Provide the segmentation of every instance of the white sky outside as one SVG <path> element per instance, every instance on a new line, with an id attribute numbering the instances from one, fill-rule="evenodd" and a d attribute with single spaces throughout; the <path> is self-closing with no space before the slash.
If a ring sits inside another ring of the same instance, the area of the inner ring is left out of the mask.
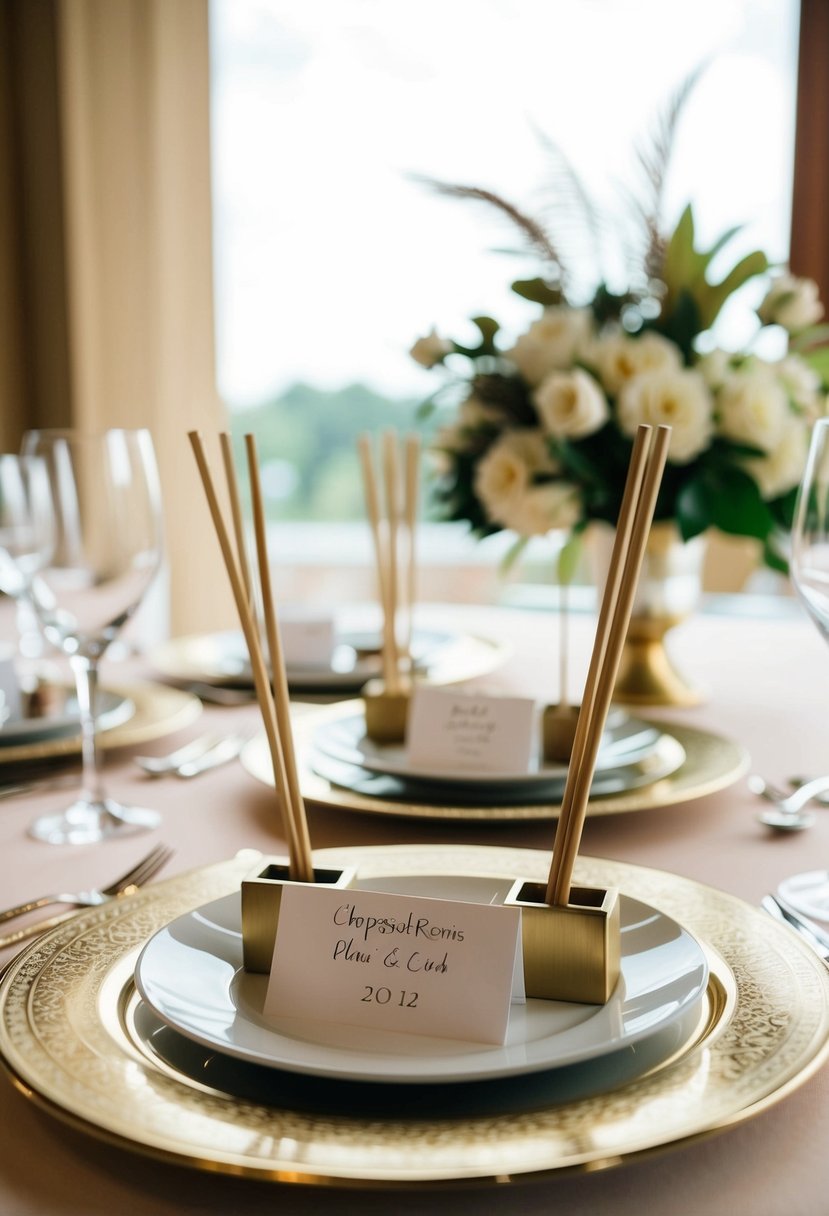
<path id="1" fill-rule="evenodd" d="M 214 207 L 219 391 L 231 405 L 255 404 L 300 379 L 324 388 L 360 381 L 391 395 L 426 395 L 437 383 L 407 356 L 412 342 L 432 326 L 461 340 L 471 337 L 468 316 L 491 313 L 513 334 L 536 312 L 508 291 L 511 279 L 534 273 L 532 262 L 490 252 L 517 243 L 513 230 L 482 206 L 439 198 L 406 177 L 412 173 L 488 187 L 535 212 L 544 180 L 544 157 L 532 124 L 559 143 L 595 197 L 613 209 L 620 183 L 632 184 L 632 149 L 682 78 L 708 56 L 712 59 L 681 120 L 669 184 L 667 214 L 674 221 L 688 197 L 694 201 L 700 235 L 710 243 L 730 224 L 747 224 L 734 249 L 763 248 L 773 259 L 785 260 L 790 209 L 797 29 L 797 0 L 424 0 L 405 6 L 397 0 L 212 0 Z M 748 340 L 754 328 L 747 310 L 737 309 L 721 336 L 734 347 Z"/>

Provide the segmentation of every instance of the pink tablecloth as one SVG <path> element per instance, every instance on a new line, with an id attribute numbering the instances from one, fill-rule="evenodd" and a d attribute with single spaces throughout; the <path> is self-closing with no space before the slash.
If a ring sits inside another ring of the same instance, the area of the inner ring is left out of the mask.
<path id="1" fill-rule="evenodd" d="M 112 1216 L 179 1216 L 183 1213 L 436 1212 L 463 1205 L 465 1211 L 517 1213 L 567 1212 L 569 1216 L 668 1214 L 672 1216 L 822 1216 L 829 1211 L 829 1076 L 825 1069 L 771 1111 L 726 1133 L 608 1171 L 518 1182 L 510 1186 L 421 1193 L 306 1189 L 203 1175 L 109 1147 L 64 1126 L 25 1100 L 4 1080 L 0 1084 L 0 1214 L 7 1216 Z M 780 615 L 703 613 L 675 631 L 670 644 L 678 663 L 708 691 L 704 705 L 664 716 L 732 736 L 750 749 L 756 767 L 771 778 L 829 770 L 829 652 L 810 624 L 790 610 Z M 235 764 L 186 785 L 171 779 L 150 783 L 141 777 L 125 753 L 108 760 L 108 784 L 119 795 L 155 806 L 164 814 L 163 826 L 151 837 L 126 839 L 96 847 L 58 848 L 36 843 L 24 831 L 34 815 L 58 802 L 63 795 L 38 794 L 5 801 L 0 816 L 2 905 L 42 890 L 86 885 L 119 872 L 156 837 L 176 847 L 168 874 L 227 857 L 243 846 L 273 851 L 280 846 L 273 795 Z M 709 883 L 755 903 L 785 875 L 829 862 L 829 811 L 806 834 L 771 836 L 756 820 L 757 800 L 741 781 L 731 789 L 676 807 L 587 821 L 582 852 L 666 869 Z M 458 840 L 537 848 L 551 845 L 547 824 L 473 826 L 374 818 L 314 809 L 310 821 L 315 846 Z M 486 683 L 540 695 L 555 687 L 556 620 L 541 613 L 466 608 L 447 615 L 454 624 L 512 638 L 516 651 L 506 667 Z M 254 706 L 211 710 L 179 737 L 185 740 L 208 724 L 221 728 L 257 722 Z M 579 616 L 573 626 L 576 660 L 574 682 L 578 689 L 592 636 L 592 620 Z M 152 748 L 167 751 L 173 742 L 165 738 Z"/>

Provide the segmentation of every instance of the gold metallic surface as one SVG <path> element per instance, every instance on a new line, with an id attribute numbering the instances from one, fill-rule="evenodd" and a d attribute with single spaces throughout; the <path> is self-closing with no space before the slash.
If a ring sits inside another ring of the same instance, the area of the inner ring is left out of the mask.
<path id="1" fill-rule="evenodd" d="M 271 857 L 262 859 L 253 873 L 246 876 L 241 883 L 241 916 L 244 966 L 246 970 L 268 974 L 271 969 L 280 909 L 282 891 L 286 885 L 298 885 L 289 878 L 287 860 Z M 318 867 L 314 871 L 314 882 L 337 888 L 349 887 L 357 876 L 354 868 L 323 869 Z"/>
<path id="2" fill-rule="evenodd" d="M 352 716 L 358 703 L 353 700 L 311 709 L 303 706 L 303 713 L 295 718 L 294 727 L 303 797 L 311 802 L 340 810 L 413 818 L 464 821 L 498 821 L 549 820 L 558 816 L 560 805 L 531 803 L 493 804 L 451 803 L 453 786 L 445 785 L 445 801 L 420 802 L 373 797 L 332 783 L 312 771 L 310 764 L 313 734 L 321 723 L 335 720 L 337 716 Z M 589 817 L 669 807 L 717 792 L 733 784 L 749 770 L 749 755 L 743 746 L 720 735 L 674 723 L 654 722 L 660 729 L 670 733 L 685 750 L 685 762 L 669 776 L 626 792 L 593 797 L 586 810 Z M 247 771 L 265 784 L 273 785 L 273 773 L 264 739 L 257 737 L 242 751 L 241 760 Z"/>
<path id="3" fill-rule="evenodd" d="M 198 698 L 189 693 L 155 683 L 139 683 L 123 686 L 105 685 L 110 691 L 133 702 L 134 714 L 122 723 L 100 733 L 99 740 L 100 746 L 107 749 L 137 745 L 184 728 L 192 723 L 202 713 L 202 705 Z M 67 736 L 0 748 L 0 764 L 10 764 L 19 762 L 79 754 L 81 749 L 80 733 L 74 736 Z"/>
<path id="4" fill-rule="evenodd" d="M 234 1097 L 153 1062 L 127 1032 L 133 970 L 138 953 L 150 935 L 185 911 L 237 889 L 252 865 L 250 856 L 173 878 L 126 899 L 77 915 L 13 961 L 0 984 L 0 1054 L 19 1092 L 70 1123 L 120 1145 L 199 1168 L 286 1182 L 368 1186 L 507 1180 L 568 1170 L 603 1168 L 734 1125 L 772 1106 L 813 1074 L 829 1055 L 829 970 L 796 936 L 758 910 L 727 894 L 661 871 L 581 857 L 575 870 L 578 884 L 616 887 L 677 919 L 704 943 L 712 968 L 706 1022 L 697 1036 L 667 1064 L 609 1091 L 570 1101 L 526 1101 L 500 1112 L 489 1089 L 489 1106 L 454 1114 L 446 1112 L 447 1087 L 440 1086 L 431 1116 L 350 1114 L 341 1089 L 321 1087 L 314 1102 L 280 1105 L 281 1087 L 275 1079 L 272 1103 Z M 361 878 L 406 874 L 488 874 L 544 880 L 550 859 L 546 853 L 521 849 L 418 845 L 319 851 L 314 861 L 329 867 L 357 866 Z"/>
<path id="5" fill-rule="evenodd" d="M 618 979 L 620 971 L 621 937 L 619 892 L 615 889 L 590 889 L 573 886 L 567 906 L 552 906 L 544 902 L 545 885 L 518 879 L 508 894 L 504 904 L 522 909 L 522 937 L 525 989 L 527 997 L 595 1004 L 606 1004 Z"/>
<path id="6" fill-rule="evenodd" d="M 677 622 L 674 618 L 631 618 L 614 688 L 614 699 L 620 703 L 632 706 L 663 706 L 692 707 L 704 701 L 703 694 L 683 677 L 672 663 L 664 644 L 664 636 Z"/>
<path id="7" fill-rule="evenodd" d="M 366 736 L 374 741 L 383 744 L 404 742 L 406 735 L 411 697 L 411 689 L 407 688 L 395 693 L 388 691 L 382 680 L 370 680 L 362 690 L 362 699 L 365 710 Z"/>

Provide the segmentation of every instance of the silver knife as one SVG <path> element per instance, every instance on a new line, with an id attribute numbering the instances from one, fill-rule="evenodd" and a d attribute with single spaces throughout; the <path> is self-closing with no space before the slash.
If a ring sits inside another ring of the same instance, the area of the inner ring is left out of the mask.
<path id="1" fill-rule="evenodd" d="M 775 896 L 767 895 L 761 901 L 762 907 L 777 920 L 791 928 L 800 935 L 829 966 L 829 935 L 817 925 L 791 908 Z"/>

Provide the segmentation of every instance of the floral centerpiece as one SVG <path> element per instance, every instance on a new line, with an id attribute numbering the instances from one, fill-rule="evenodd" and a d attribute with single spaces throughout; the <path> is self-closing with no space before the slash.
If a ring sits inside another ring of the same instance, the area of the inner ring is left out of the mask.
<path id="1" fill-rule="evenodd" d="M 434 492 L 442 518 L 467 521 L 478 536 L 511 529 L 520 540 L 561 528 L 576 536 L 590 521 L 616 522 L 634 433 L 641 422 L 672 425 L 671 450 L 654 518 L 673 522 L 685 541 L 712 528 L 732 535 L 757 538 L 771 567 L 785 569 L 776 534 L 788 528 L 813 421 L 825 412 L 829 364 L 822 307 L 814 282 L 771 271 L 767 257 L 760 250 L 740 257 L 725 274 L 712 277 L 712 263 L 721 261 L 737 230 L 729 231 L 709 249 L 698 249 L 692 208 L 687 206 L 673 231 L 663 236 L 659 215 L 669 132 L 662 131 L 661 149 L 650 161 L 650 205 L 639 207 L 643 240 L 626 286 L 612 290 L 603 279 L 577 299 L 569 266 L 546 227 L 500 196 L 477 188 L 434 183 L 442 192 L 494 206 L 514 223 L 543 263 L 541 276 L 512 283 L 512 290 L 539 307 L 527 329 L 509 339 L 490 315 L 473 318 L 480 340 L 465 345 L 433 331 L 416 342 L 410 354 L 423 366 L 443 372 L 443 382 L 425 409 L 450 409 L 431 445 L 438 457 Z M 749 349 L 725 350 L 716 344 L 713 329 L 724 304 L 733 294 L 761 275 L 769 279 L 765 296 L 756 311 L 756 336 Z M 782 356 L 773 361 L 757 352 L 773 327 L 784 340 Z M 575 177 L 566 164 L 563 171 L 572 187 Z"/>

